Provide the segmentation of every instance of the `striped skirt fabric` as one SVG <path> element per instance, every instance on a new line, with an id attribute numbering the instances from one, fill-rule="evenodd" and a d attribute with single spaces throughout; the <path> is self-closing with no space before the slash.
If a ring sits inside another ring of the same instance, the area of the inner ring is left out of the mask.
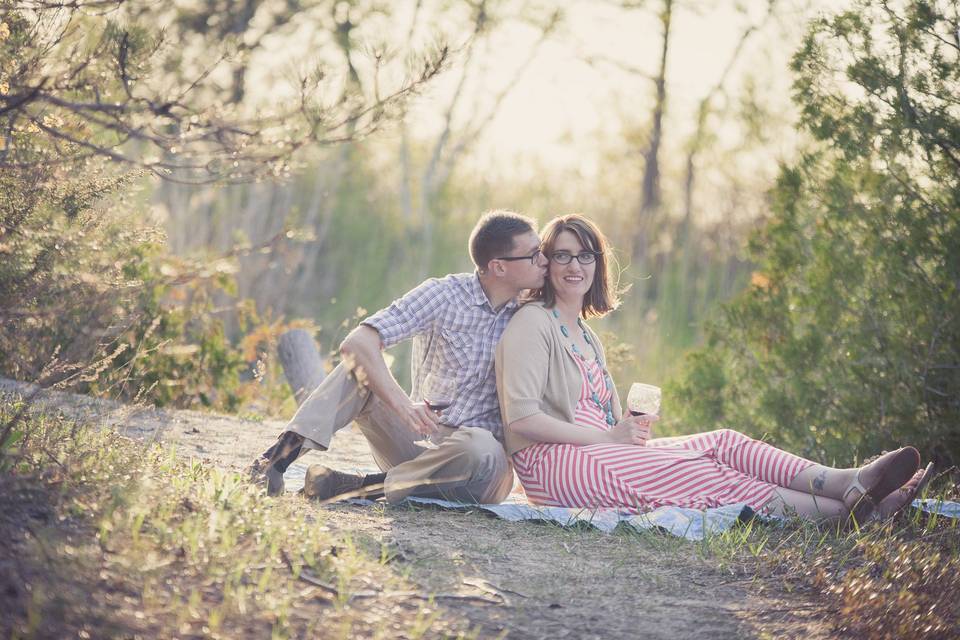
<path id="1" fill-rule="evenodd" d="M 581 445 L 542 443 L 527 447 L 513 455 L 515 468 L 529 500 L 533 503 L 552 506 L 595 508 L 613 508 L 629 512 L 640 512 L 663 506 L 673 506 L 703 509 L 743 502 L 758 511 L 772 497 L 776 487 L 787 487 L 796 475 L 813 463 L 733 430 L 722 429 L 688 436 L 653 439 L 644 446 L 616 444 Z M 591 411 L 591 395 L 597 391 L 586 375 L 576 418 L 583 428 L 608 428 L 601 418 L 583 420 L 580 413 Z"/>

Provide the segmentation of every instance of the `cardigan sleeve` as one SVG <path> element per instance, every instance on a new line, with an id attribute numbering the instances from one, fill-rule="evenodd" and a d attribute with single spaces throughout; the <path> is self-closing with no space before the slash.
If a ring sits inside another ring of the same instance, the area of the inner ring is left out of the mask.
<path id="1" fill-rule="evenodd" d="M 544 396 L 550 364 L 550 331 L 549 318 L 538 308 L 531 306 L 520 309 L 507 327 L 496 350 L 497 388 L 505 427 L 521 419 L 543 412 L 541 400 Z"/>

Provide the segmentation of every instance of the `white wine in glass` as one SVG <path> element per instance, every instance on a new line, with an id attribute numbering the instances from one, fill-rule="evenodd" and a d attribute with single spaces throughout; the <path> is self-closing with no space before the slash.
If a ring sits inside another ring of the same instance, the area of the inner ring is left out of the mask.
<path id="1" fill-rule="evenodd" d="M 661 389 L 657 386 L 641 383 L 633 383 L 630 388 L 627 399 L 627 407 L 631 415 L 637 416 L 646 415 L 654 415 L 659 416 L 661 405 Z"/>

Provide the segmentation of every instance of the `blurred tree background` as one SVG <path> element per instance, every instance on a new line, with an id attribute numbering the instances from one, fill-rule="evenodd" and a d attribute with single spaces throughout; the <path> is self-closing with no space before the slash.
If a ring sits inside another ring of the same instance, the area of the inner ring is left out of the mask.
<path id="1" fill-rule="evenodd" d="M 53 3 L 0 1 L 0 111 L 3 121 L 0 263 L 0 373 L 156 403 L 288 415 L 293 405 L 272 360 L 275 337 L 291 324 L 313 327 L 323 348 L 332 349 L 358 319 L 429 276 L 470 269 L 465 239 L 480 212 L 509 207 L 540 219 L 575 210 L 595 217 L 613 241 L 628 293 L 623 308 L 597 324 L 611 350 L 616 381 L 668 382 L 663 431 L 686 432 L 723 425 L 766 436 L 804 453 L 846 460 L 904 440 L 955 457 L 958 391 L 957 252 L 957 6 L 946 1 L 817 3 L 813 0 L 560 2 L 545 0 L 274 1 L 202 0 Z M 406 382 L 409 355 L 400 348 L 393 369 Z"/>

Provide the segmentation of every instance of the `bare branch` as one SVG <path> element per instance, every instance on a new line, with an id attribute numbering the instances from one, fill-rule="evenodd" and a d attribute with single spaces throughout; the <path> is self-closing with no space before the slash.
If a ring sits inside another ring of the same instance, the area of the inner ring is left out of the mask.
<path id="1" fill-rule="evenodd" d="M 443 175 L 439 178 L 438 183 L 446 180 L 455 167 L 457 162 L 464 151 L 474 144 L 497 115 L 504 100 L 513 90 L 523 77 L 536 58 L 543 46 L 549 39 L 559 23 L 559 13 L 554 13 L 543 28 L 539 38 L 531 48 L 523 62 L 518 66 L 510 80 L 498 93 L 487 113 L 468 131 L 464 134 L 450 152 Z"/>
<path id="2" fill-rule="evenodd" d="M 421 181 L 425 187 L 430 187 L 424 189 L 424 198 L 432 191 L 432 186 L 435 182 L 434 178 L 438 165 L 452 134 L 452 128 L 453 116 L 462 96 L 471 68 L 471 63 L 478 40 L 484 29 L 486 23 L 485 0 L 480 3 L 475 16 L 474 29 L 465 47 L 465 58 L 462 65 L 463 71 L 444 115 L 444 125 L 440 135 L 435 143 Z"/>
<path id="3" fill-rule="evenodd" d="M 697 112 L 697 127 L 692 137 L 686 160 L 686 171 L 684 197 L 684 215 L 682 224 L 679 232 L 681 246 L 685 236 L 688 232 L 693 216 L 693 196 L 696 165 L 696 158 L 702 149 L 704 134 L 714 98 L 718 95 L 725 93 L 726 84 L 730 74 L 738 62 L 747 43 L 754 34 L 765 26 L 773 16 L 777 0 L 767 0 L 767 11 L 762 21 L 758 24 L 749 24 L 743 31 L 720 76 L 717 81 L 708 91 L 700 101 Z"/>
<path id="4" fill-rule="evenodd" d="M 621 60 L 602 55 L 594 54 L 581 54 L 580 58 L 588 64 L 592 66 L 599 66 L 604 65 L 611 66 L 629 74 L 637 76 L 656 83 L 656 76 L 638 67 Z"/>
<path id="5" fill-rule="evenodd" d="M 47 166 L 98 155 L 118 163 L 139 166 L 167 179 L 196 183 L 246 180 L 287 171 L 293 154 L 304 146 L 337 144 L 372 132 L 388 117 L 396 114 L 408 97 L 443 70 L 449 58 L 449 50 L 443 46 L 427 56 L 418 73 L 392 86 L 385 85 L 381 69 L 386 59 L 376 54 L 371 89 L 364 92 L 359 72 L 351 60 L 350 21 L 349 15 L 336 24 L 352 85 L 338 88 L 340 100 L 319 102 L 318 82 L 301 82 L 300 104 L 265 115 L 246 116 L 242 107 L 222 106 L 215 98 L 219 91 L 213 74 L 228 57 L 224 51 L 201 66 L 197 74 L 172 88 L 151 88 L 153 69 L 163 58 L 156 55 L 164 39 L 117 27 L 118 21 L 86 16 L 82 31 L 78 23 L 82 7 L 117 8 L 130 2 L 118 0 L 111 3 L 28 3 L 34 19 L 28 23 L 16 9 L 6 20 L 19 29 L 33 28 L 38 33 L 31 41 L 17 38 L 13 58 L 20 60 L 19 69 L 5 80 L 7 87 L 0 95 L 0 116 L 5 116 L 8 133 L 1 142 L 0 167 Z M 41 133 L 27 141 L 17 134 L 28 126 Z M 274 26 L 290 20 L 285 10 L 272 16 Z M 45 14 L 61 16 L 66 11 L 66 18 L 43 20 Z M 253 12 L 256 3 L 246 5 Z"/>

